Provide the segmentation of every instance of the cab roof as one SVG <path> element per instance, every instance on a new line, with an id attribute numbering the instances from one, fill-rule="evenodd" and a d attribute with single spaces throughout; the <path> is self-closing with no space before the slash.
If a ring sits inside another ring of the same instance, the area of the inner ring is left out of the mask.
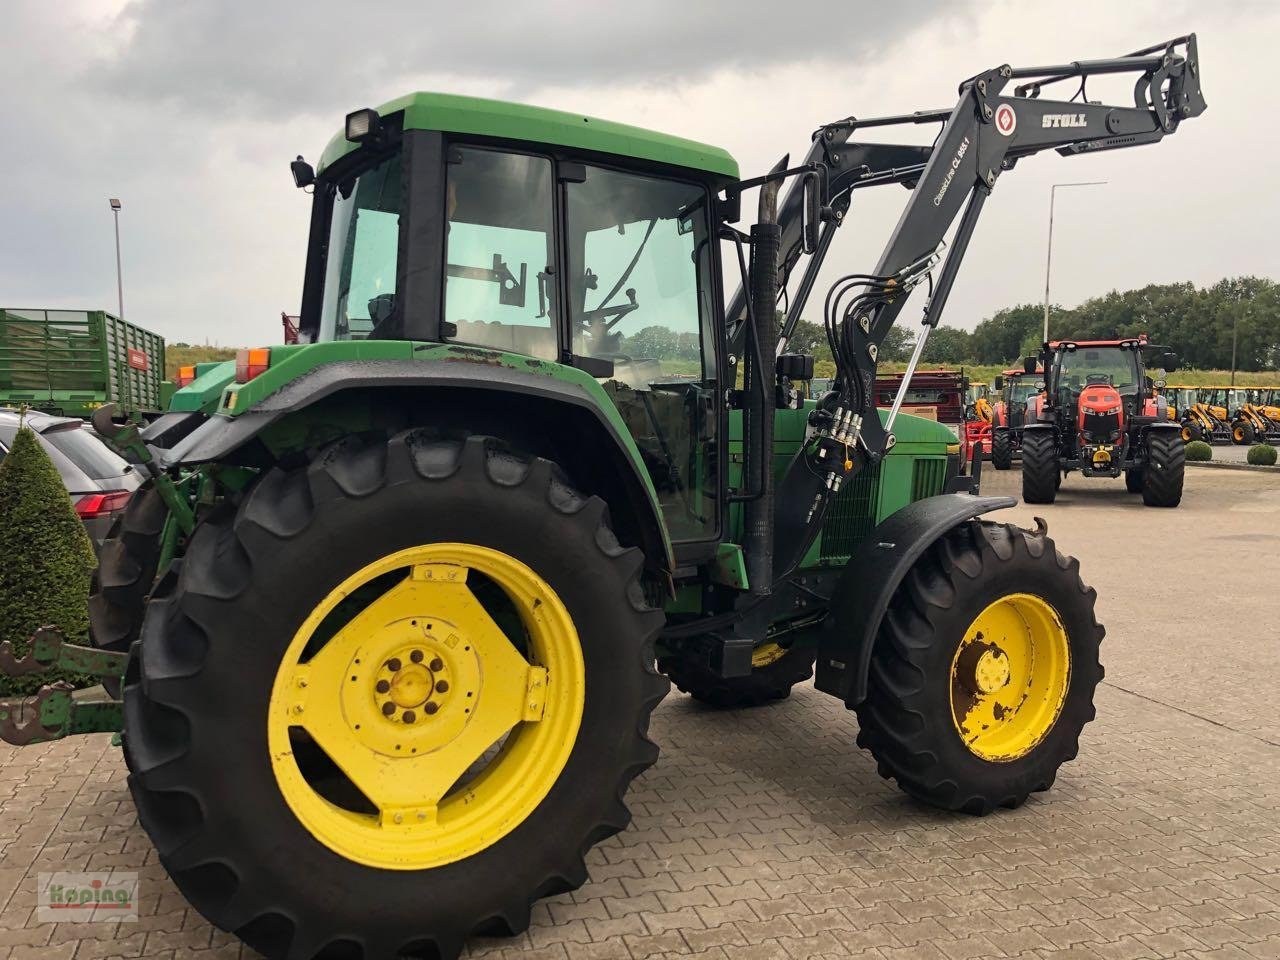
<path id="1" fill-rule="evenodd" d="M 376 111 L 384 118 L 403 112 L 404 129 L 419 129 L 527 141 L 634 158 L 694 170 L 733 180 L 739 179 L 738 162 L 725 150 L 702 143 L 588 116 L 517 103 L 441 93 L 414 92 L 381 105 Z M 347 140 L 341 131 L 327 145 L 317 166 L 318 173 L 358 147 Z"/>

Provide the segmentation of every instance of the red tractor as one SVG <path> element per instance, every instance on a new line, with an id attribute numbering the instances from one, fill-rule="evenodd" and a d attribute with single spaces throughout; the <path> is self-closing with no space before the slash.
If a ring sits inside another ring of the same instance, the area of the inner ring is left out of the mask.
<path id="1" fill-rule="evenodd" d="M 1022 435 L 1023 500 L 1028 503 L 1053 503 L 1063 475 L 1078 469 L 1084 476 L 1125 477 L 1126 489 L 1141 496 L 1147 506 L 1176 507 L 1182 496 L 1185 456 L 1180 424 L 1168 417 L 1168 403 L 1157 393 L 1165 384 L 1146 375 L 1148 364 L 1171 372 L 1177 368 L 1178 358 L 1166 349 L 1149 345 L 1145 337 L 1115 340 L 1050 342 L 1044 346 L 1045 392 L 1029 400 Z M 1032 371 L 1034 358 L 1028 357 L 1024 369 Z"/>
<path id="2" fill-rule="evenodd" d="M 1023 427 L 1026 419 L 1028 402 L 1044 388 L 1043 380 L 1044 374 L 1043 368 L 1035 366 L 1031 369 L 1008 369 L 995 378 L 994 387 L 998 395 L 993 411 L 991 447 L 991 462 L 998 471 L 1011 469 L 1014 454 L 1020 451 Z"/>

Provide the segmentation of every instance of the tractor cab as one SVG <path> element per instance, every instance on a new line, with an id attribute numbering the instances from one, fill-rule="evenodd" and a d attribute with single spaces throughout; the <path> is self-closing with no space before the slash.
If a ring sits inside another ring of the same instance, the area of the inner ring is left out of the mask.
<path id="1" fill-rule="evenodd" d="M 549 110 L 421 92 L 390 106 L 350 114 L 343 134 L 328 145 L 314 176 L 312 230 L 299 331 L 300 343 L 404 340 L 445 345 L 461 357 L 474 348 L 491 351 L 528 370 L 540 362 L 579 369 L 599 382 L 642 457 L 673 542 L 711 542 L 721 531 L 720 471 L 725 458 L 714 453 L 726 434 L 718 357 L 725 351 L 716 318 L 722 316 L 717 229 L 728 209 L 716 201 L 716 191 L 737 179 L 736 162 L 718 148 Z"/>

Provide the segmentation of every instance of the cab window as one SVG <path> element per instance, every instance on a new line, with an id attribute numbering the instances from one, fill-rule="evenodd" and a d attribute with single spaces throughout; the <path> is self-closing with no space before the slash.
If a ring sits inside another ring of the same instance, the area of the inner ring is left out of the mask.
<path id="1" fill-rule="evenodd" d="M 450 339 L 548 360 L 558 359 L 554 319 L 553 172 L 551 160 L 531 155 L 472 147 L 454 148 L 448 167 L 446 205 L 447 212 L 445 313 Z"/>

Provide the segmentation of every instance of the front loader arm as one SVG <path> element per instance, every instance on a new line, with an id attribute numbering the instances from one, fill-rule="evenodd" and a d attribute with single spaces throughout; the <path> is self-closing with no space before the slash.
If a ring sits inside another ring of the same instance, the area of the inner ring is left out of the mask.
<path id="1" fill-rule="evenodd" d="M 820 244 L 806 266 L 782 330 L 784 343 L 801 314 L 853 189 L 894 182 L 911 186 L 911 195 L 873 272 L 840 278 L 827 297 L 823 317 L 837 367 L 836 392 L 820 405 L 811 439 L 797 455 L 779 486 L 774 572 L 777 578 L 792 570 L 820 528 L 826 507 L 845 480 L 879 458 L 893 445 L 892 424 L 928 336 L 939 320 L 978 218 L 999 177 L 1025 156 L 1050 149 L 1069 155 L 1157 142 L 1204 109 L 1195 35 L 1188 35 L 1119 58 L 1031 68 L 999 66 L 964 81 L 955 108 L 867 120 L 847 119 L 820 128 L 805 162 L 826 170 L 830 208 Z M 927 280 L 930 289 L 920 333 L 899 396 L 883 425 L 876 410 L 874 384 L 879 349 L 915 286 Z M 1043 88 L 1069 80 L 1080 82 L 1080 97 L 1090 76 L 1136 73 L 1133 106 L 1041 99 Z M 940 121 L 943 125 L 931 148 L 854 144 L 848 139 L 861 128 Z M 793 184 L 780 209 L 783 242 L 779 268 L 785 278 L 799 261 L 800 188 Z M 959 217 L 951 247 L 943 260 L 944 239 Z M 736 320 L 737 296 L 730 303 L 729 321 Z M 1005 91 L 1014 80 L 1026 80 L 1009 95 Z"/>

